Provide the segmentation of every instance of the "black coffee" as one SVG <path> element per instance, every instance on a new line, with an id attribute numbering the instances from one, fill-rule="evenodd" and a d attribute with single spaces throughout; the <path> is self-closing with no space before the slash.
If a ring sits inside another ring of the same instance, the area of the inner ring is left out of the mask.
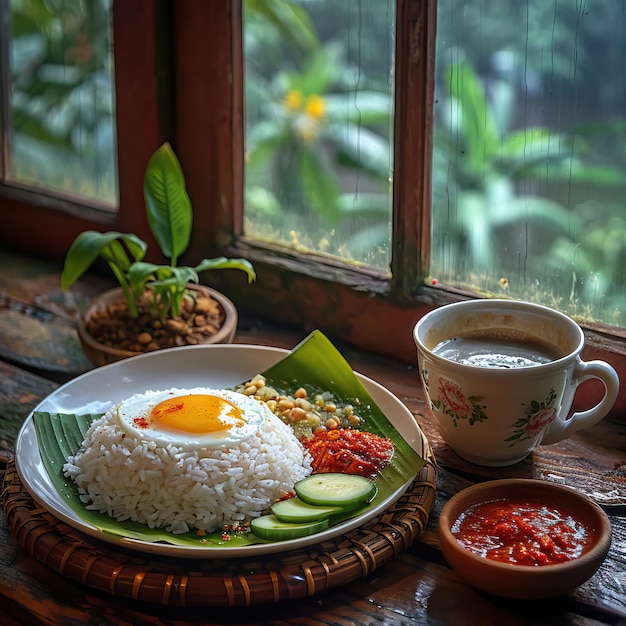
<path id="1" fill-rule="evenodd" d="M 492 329 L 468 333 L 440 343 L 432 350 L 435 354 L 455 362 L 476 367 L 506 369 L 534 366 L 550 362 L 562 357 L 562 352 L 555 346 L 536 337 L 515 331 Z"/>

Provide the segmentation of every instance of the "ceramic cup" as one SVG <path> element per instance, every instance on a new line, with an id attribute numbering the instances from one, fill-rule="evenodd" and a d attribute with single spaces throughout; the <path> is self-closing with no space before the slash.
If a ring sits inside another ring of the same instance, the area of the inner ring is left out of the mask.
<path id="1" fill-rule="evenodd" d="M 511 300 L 481 299 L 445 305 L 428 313 L 414 326 L 419 371 L 426 396 L 429 400 L 431 413 L 445 441 L 464 459 L 483 466 L 505 466 L 521 461 L 538 445 L 554 443 L 596 423 L 606 416 L 616 400 L 620 381 L 614 369 L 603 361 L 583 361 L 580 356 L 584 346 L 584 336 L 580 326 L 564 314 L 543 306 Z M 577 387 L 583 382 L 595 378 L 604 383 L 605 393 L 597 405 L 568 417 Z M 490 356 L 496 345 L 495 354 L 505 353 L 504 362 Z M 473 350 L 484 351 L 487 356 L 470 356 Z M 536 351 L 539 364 L 532 363 Z"/>

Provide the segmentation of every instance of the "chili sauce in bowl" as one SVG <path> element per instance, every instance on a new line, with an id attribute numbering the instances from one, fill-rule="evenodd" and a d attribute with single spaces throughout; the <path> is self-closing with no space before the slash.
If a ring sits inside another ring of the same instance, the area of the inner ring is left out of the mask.
<path id="1" fill-rule="evenodd" d="M 567 487 L 544 481 L 527 479 L 504 479 L 477 484 L 458 493 L 444 506 L 439 521 L 439 533 L 442 552 L 450 566 L 469 583 L 484 591 L 505 597 L 526 599 L 555 597 L 571 591 L 592 576 L 606 557 L 611 541 L 610 523 L 605 513 L 595 502 Z"/>

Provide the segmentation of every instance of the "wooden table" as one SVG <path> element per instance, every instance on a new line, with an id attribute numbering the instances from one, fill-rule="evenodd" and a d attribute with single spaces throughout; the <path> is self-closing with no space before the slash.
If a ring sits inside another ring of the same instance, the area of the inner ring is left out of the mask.
<path id="1" fill-rule="evenodd" d="M 104 625 L 151 624 L 273 624 L 277 625 L 350 624 L 626 624 L 626 424 L 606 421 L 559 444 L 541 447 L 528 459 L 512 467 L 494 470 L 463 463 L 443 442 L 428 417 L 415 368 L 338 346 L 355 370 L 382 383 L 407 405 L 432 445 L 437 463 L 437 494 L 426 529 L 406 551 L 370 574 L 332 591 L 303 600 L 244 608 L 178 608 L 123 600 L 69 581 L 27 554 L 12 537 L 4 520 L 0 527 L 0 624 L 83 624 Z M 527 477 L 560 482 L 593 497 L 608 511 L 613 527 L 613 543 L 607 559 L 594 577 L 566 597 L 538 602 L 520 602 L 501 599 L 475 590 L 451 571 L 439 551 L 436 525 L 440 509 L 451 495 L 474 482 L 500 477 Z M 0 472 L 10 463 L 17 429 L 33 408 L 60 384 L 90 367 L 84 360 L 73 332 L 73 313 L 58 292 L 58 270 L 48 263 L 0 252 L 0 412 Z M 236 342 L 292 348 L 306 334 L 242 320 Z M 97 280 L 81 286 L 76 303 L 98 289 Z"/>

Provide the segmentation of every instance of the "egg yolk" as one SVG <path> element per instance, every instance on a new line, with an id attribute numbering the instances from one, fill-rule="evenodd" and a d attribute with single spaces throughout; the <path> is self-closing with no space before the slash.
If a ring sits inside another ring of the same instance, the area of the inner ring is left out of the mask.
<path id="1" fill-rule="evenodd" d="M 159 403 L 151 410 L 150 421 L 158 428 L 193 433 L 216 433 L 243 426 L 246 422 L 237 406 L 221 397 L 205 394 L 173 397 Z"/>

